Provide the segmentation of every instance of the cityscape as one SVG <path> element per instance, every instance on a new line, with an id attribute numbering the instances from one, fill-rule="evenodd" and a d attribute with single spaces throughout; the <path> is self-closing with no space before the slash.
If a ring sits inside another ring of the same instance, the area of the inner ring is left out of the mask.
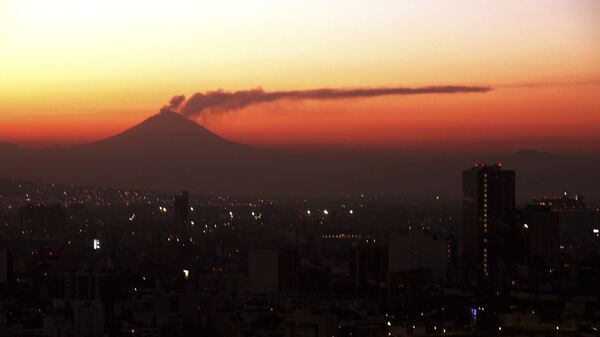
<path id="1" fill-rule="evenodd" d="M 599 322 L 600 266 L 600 210 L 586 203 L 582 196 L 567 192 L 558 196 L 532 200 L 521 208 L 515 205 L 515 191 L 518 187 L 515 172 L 498 164 L 477 163 L 462 172 L 463 206 L 435 197 L 415 202 L 358 195 L 337 199 L 240 199 L 202 196 L 185 191 L 177 193 L 56 185 L 10 180 L 1 181 L 2 191 L 0 277 L 2 296 L 2 333 L 8 336 L 364 336 L 574 335 L 598 335 Z"/>
<path id="2" fill-rule="evenodd" d="M 0 337 L 600 337 L 600 0 L 441 0 L 213 0 L 0 0 Z"/>

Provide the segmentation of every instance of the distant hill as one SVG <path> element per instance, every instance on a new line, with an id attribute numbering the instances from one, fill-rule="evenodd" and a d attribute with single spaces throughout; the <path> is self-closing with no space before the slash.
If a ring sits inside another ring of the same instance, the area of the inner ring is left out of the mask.
<path id="1" fill-rule="evenodd" d="M 238 154 L 247 151 L 253 151 L 250 147 L 226 140 L 193 121 L 176 112 L 164 111 L 149 118 L 137 125 L 121 133 L 103 140 L 76 147 L 73 150 L 92 151 L 97 151 L 105 153 L 121 152 L 148 155 L 165 155 L 164 151 L 168 151 L 172 154 L 189 155 L 191 150 L 198 154 L 234 153 Z"/>
<path id="2" fill-rule="evenodd" d="M 557 194 L 566 191 L 578 192 L 591 200 L 600 200 L 600 156 L 564 156 L 524 149 L 514 154 L 485 158 L 481 156 L 448 154 L 420 154 L 391 150 L 371 151 L 289 152 L 279 152 L 256 148 L 226 140 L 193 121 L 175 112 L 162 112 L 121 133 L 99 141 L 73 147 L 36 150 L 24 149 L 12 144 L 0 143 L 0 176 L 58 183 L 165 190 L 170 191 L 185 189 L 205 194 L 243 196 L 327 196 L 363 193 L 422 198 L 437 195 L 459 198 L 461 191 L 461 170 L 479 161 L 503 162 L 505 167 L 516 169 L 518 197 L 521 201 L 529 199 L 532 195 Z"/>

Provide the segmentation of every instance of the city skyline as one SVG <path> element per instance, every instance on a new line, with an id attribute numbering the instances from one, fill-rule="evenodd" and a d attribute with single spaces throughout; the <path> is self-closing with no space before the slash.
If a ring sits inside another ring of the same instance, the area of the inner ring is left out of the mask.
<path id="1" fill-rule="evenodd" d="M 448 0 L 333 0 L 329 1 L 223 0 L 0 0 L 0 337 L 465 337 L 469 336 L 600 337 L 600 0 Z"/>

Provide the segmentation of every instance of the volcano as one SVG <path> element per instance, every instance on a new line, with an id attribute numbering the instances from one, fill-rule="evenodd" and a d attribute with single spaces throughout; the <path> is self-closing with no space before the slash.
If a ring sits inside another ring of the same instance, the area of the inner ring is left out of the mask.
<path id="1" fill-rule="evenodd" d="M 522 202 L 534 195 L 555 194 L 570 190 L 600 201 L 597 173 L 600 168 L 600 158 L 596 155 L 568 157 L 534 151 L 521 151 L 511 155 L 481 155 L 459 154 L 442 156 L 438 153 L 425 153 L 394 150 L 338 150 L 326 152 L 280 152 L 257 148 L 227 140 L 180 114 L 172 111 L 163 111 L 117 135 L 98 141 L 73 147 L 32 150 L 6 143 L 0 143 L 0 177 L 34 180 L 53 183 L 176 191 L 182 189 L 213 195 L 252 196 L 337 196 L 349 194 L 373 194 L 408 197 L 430 197 L 438 194 L 458 198 L 461 192 L 460 173 L 472 163 L 483 161 L 493 162 L 500 161 L 517 171 L 517 188 Z"/>
<path id="2" fill-rule="evenodd" d="M 25 150 L 5 145 L 11 151 L 4 151 L 2 155 L 8 164 L 0 168 L 0 176 L 14 177 L 61 183 L 164 190 L 193 189 L 212 194 L 227 193 L 238 194 L 242 191 L 255 190 L 262 182 L 264 168 L 273 166 L 276 159 L 273 153 L 227 140 L 211 132 L 202 126 L 178 113 L 169 111 L 163 111 L 116 135 L 99 141 L 67 148 L 57 148 L 41 150 Z"/>
<path id="3" fill-rule="evenodd" d="M 106 139 L 81 146 L 77 149 L 84 152 L 91 151 L 98 151 L 106 153 L 122 152 L 131 155 L 143 154 L 145 156 L 155 154 L 179 157 L 192 157 L 203 154 L 239 155 L 245 152 L 258 150 L 247 146 L 229 141 L 211 132 L 197 123 L 176 112 L 168 111 L 161 112 L 145 120 L 139 124 L 121 133 Z"/>

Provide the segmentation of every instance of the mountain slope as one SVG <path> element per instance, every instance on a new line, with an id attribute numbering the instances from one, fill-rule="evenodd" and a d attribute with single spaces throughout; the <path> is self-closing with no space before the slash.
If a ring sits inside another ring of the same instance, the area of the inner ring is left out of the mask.
<path id="1" fill-rule="evenodd" d="M 103 140 L 69 148 L 57 148 L 42 150 L 29 150 L 0 142 L 0 177 L 7 177 L 58 183 L 168 190 L 186 189 L 201 193 L 251 196 L 274 195 L 339 195 L 362 193 L 411 197 L 431 197 L 435 195 L 461 197 L 461 171 L 477 161 L 503 162 L 505 167 L 517 171 L 517 191 L 521 201 L 529 199 L 532 195 L 556 194 L 564 190 L 578 192 L 591 199 L 600 200 L 600 179 L 596 176 L 600 169 L 600 157 L 592 155 L 584 156 L 564 156 L 528 150 L 505 156 L 484 156 L 410 152 L 393 150 L 349 151 L 279 153 L 251 147 L 226 140 L 179 114 L 172 112 L 164 112 L 153 116 L 126 131 Z"/>
<path id="2" fill-rule="evenodd" d="M 234 193 L 255 189 L 266 162 L 273 162 L 273 155 L 266 151 L 239 144 L 223 139 L 198 124 L 175 112 L 162 112 L 147 119 L 141 123 L 117 135 L 95 142 L 69 148 L 58 148 L 41 150 L 18 151 L 14 147 L 6 145 L 7 151 L 0 150 L 0 154 L 6 164 L 0 166 L 0 176 L 40 180 L 50 182 L 159 189 L 165 190 L 182 189 L 194 189 L 208 193 Z M 247 179 L 253 175 L 257 179 Z"/>
<path id="3" fill-rule="evenodd" d="M 177 113 L 168 111 L 162 112 L 147 119 L 141 123 L 121 133 L 103 140 L 83 145 L 77 148 L 84 151 L 113 151 L 117 149 L 130 152 L 131 154 L 140 153 L 144 154 L 166 150 L 175 151 L 191 150 L 208 153 L 217 153 L 221 151 L 231 151 L 235 152 L 252 150 L 249 147 L 226 140 L 209 131 L 197 123 Z"/>

